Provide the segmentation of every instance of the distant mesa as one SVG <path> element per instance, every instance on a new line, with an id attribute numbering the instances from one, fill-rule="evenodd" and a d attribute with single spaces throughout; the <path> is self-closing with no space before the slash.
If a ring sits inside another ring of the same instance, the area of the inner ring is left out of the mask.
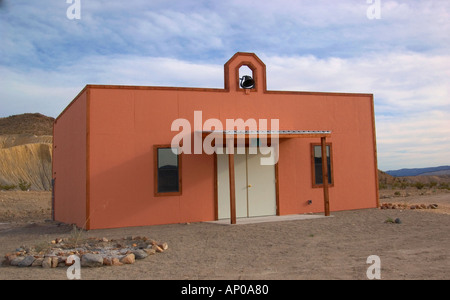
<path id="1" fill-rule="evenodd" d="M 421 175 L 450 175 L 450 166 L 441 166 L 437 167 L 419 168 L 406 169 L 392 170 L 386 171 L 386 173 L 392 176 L 397 177 L 416 176 Z"/>
<path id="2" fill-rule="evenodd" d="M 53 137 L 52 135 L 54 118 L 43 115 L 39 113 L 24 113 L 26 114 L 15 115 L 4 118 L 0 118 L 0 189 L 21 189 L 24 185 L 28 188 L 32 190 L 47 190 L 51 189 L 52 149 Z"/>
<path id="3" fill-rule="evenodd" d="M 4 118 L 0 118 L 0 135 L 24 134 L 40 136 L 45 135 L 53 135 L 53 126 L 54 118 L 43 115 L 39 113 L 24 113 L 26 114 L 14 115 Z"/>

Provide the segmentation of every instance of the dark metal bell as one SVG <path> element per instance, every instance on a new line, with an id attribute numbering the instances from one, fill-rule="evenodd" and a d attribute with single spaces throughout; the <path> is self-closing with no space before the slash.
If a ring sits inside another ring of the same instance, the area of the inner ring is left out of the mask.
<path id="1" fill-rule="evenodd" d="M 242 77 L 240 83 L 241 88 L 246 89 L 252 89 L 254 87 L 255 83 L 254 79 L 250 76 L 246 75 Z"/>

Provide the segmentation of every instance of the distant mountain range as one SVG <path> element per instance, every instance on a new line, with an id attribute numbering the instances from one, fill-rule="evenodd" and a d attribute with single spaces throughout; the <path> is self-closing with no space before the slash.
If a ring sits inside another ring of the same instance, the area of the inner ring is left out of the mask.
<path id="1" fill-rule="evenodd" d="M 408 169 L 392 170 L 386 171 L 386 173 L 392 176 L 397 177 L 411 176 L 426 175 L 450 175 L 450 166 L 439 166 L 439 167 L 417 168 Z"/>

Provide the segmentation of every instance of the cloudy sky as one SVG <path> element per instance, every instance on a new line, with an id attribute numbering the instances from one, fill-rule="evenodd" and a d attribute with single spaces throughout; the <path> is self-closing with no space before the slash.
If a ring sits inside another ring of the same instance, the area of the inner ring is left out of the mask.
<path id="1" fill-rule="evenodd" d="M 237 51 L 256 53 L 266 63 L 268 90 L 281 90 L 374 93 L 379 168 L 384 170 L 445 165 L 450 165 L 450 0 L 276 0 L 150 0 L 146 1 L 130 0 L 0 0 L 0 117 L 30 112 L 38 112 L 55 118 L 86 84 L 115 84 L 223 88 L 223 64 Z M 75 2 L 80 2 L 80 10 L 73 10 Z"/>

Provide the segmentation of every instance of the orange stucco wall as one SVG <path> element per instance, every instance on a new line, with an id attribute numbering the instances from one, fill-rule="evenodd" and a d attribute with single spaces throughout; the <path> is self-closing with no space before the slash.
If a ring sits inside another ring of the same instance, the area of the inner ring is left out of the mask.
<path id="1" fill-rule="evenodd" d="M 300 112 L 294 120 L 293 128 L 317 128 L 321 129 L 330 128 L 332 132 L 332 137 L 326 140 L 332 144 L 332 150 L 334 186 L 329 188 L 330 198 L 330 207 L 331 211 L 376 207 L 377 203 L 376 164 L 374 152 L 374 144 L 371 112 L 372 102 L 371 97 L 319 97 L 310 96 L 294 98 L 290 101 L 291 108 L 297 106 Z M 316 212 L 324 211 L 323 196 L 323 190 L 319 188 L 312 188 L 311 161 L 311 143 L 319 143 L 318 139 L 290 139 L 281 141 L 280 149 L 279 172 L 280 214 Z M 308 115 L 307 111 L 320 111 L 322 114 Z M 307 200 L 312 200 L 312 204 L 308 205 Z"/>
<path id="2" fill-rule="evenodd" d="M 225 89 L 204 89 L 104 86 L 86 86 L 89 93 L 88 107 L 83 107 L 84 101 L 70 107 L 70 111 L 81 116 L 81 110 L 86 109 L 89 113 L 88 128 L 78 128 L 88 132 L 87 145 L 80 139 L 79 148 L 88 150 L 87 156 L 76 155 L 80 167 L 75 174 L 77 185 L 88 179 L 87 190 L 80 187 L 70 199 L 77 202 L 76 210 L 81 212 L 87 205 L 89 229 L 204 221 L 215 219 L 214 156 L 204 154 L 182 154 L 182 194 L 178 196 L 154 197 L 154 184 L 153 145 L 169 144 L 176 133 L 171 131 L 171 124 L 175 119 L 184 118 L 194 125 L 194 111 L 202 111 L 203 123 L 209 118 L 217 118 L 225 125 L 227 119 L 279 119 L 280 130 L 332 130 L 332 136 L 326 140 L 333 144 L 333 166 L 334 186 L 329 188 L 331 211 L 377 207 L 376 161 L 373 110 L 373 97 L 369 94 L 348 94 L 281 92 L 265 91 L 265 66 L 253 55 L 236 56 L 225 65 Z M 279 177 L 279 211 L 281 215 L 323 211 L 323 189 L 312 187 L 310 143 L 319 143 L 320 139 L 281 139 L 278 171 Z M 247 93 L 238 89 L 234 70 L 244 62 L 252 66 L 258 90 Z M 74 154 L 70 151 L 55 158 L 58 160 L 66 160 Z M 60 126 L 54 135 L 61 135 L 69 128 Z M 71 202 L 57 194 L 56 202 Z M 82 192 L 87 192 L 88 197 L 83 204 Z M 87 158 L 88 168 L 80 163 Z M 313 200 L 311 205 L 307 205 L 307 200 Z M 70 189 L 66 182 L 64 189 Z M 69 117 L 66 111 L 64 118 Z"/>
<path id="3" fill-rule="evenodd" d="M 55 179 L 55 185 L 54 190 L 55 202 L 54 206 L 55 212 L 55 220 L 61 221 L 69 224 L 73 223 L 82 228 L 86 226 L 86 124 L 87 90 L 83 90 L 65 111 L 56 119 L 54 124 L 53 163 L 53 179 Z"/>

